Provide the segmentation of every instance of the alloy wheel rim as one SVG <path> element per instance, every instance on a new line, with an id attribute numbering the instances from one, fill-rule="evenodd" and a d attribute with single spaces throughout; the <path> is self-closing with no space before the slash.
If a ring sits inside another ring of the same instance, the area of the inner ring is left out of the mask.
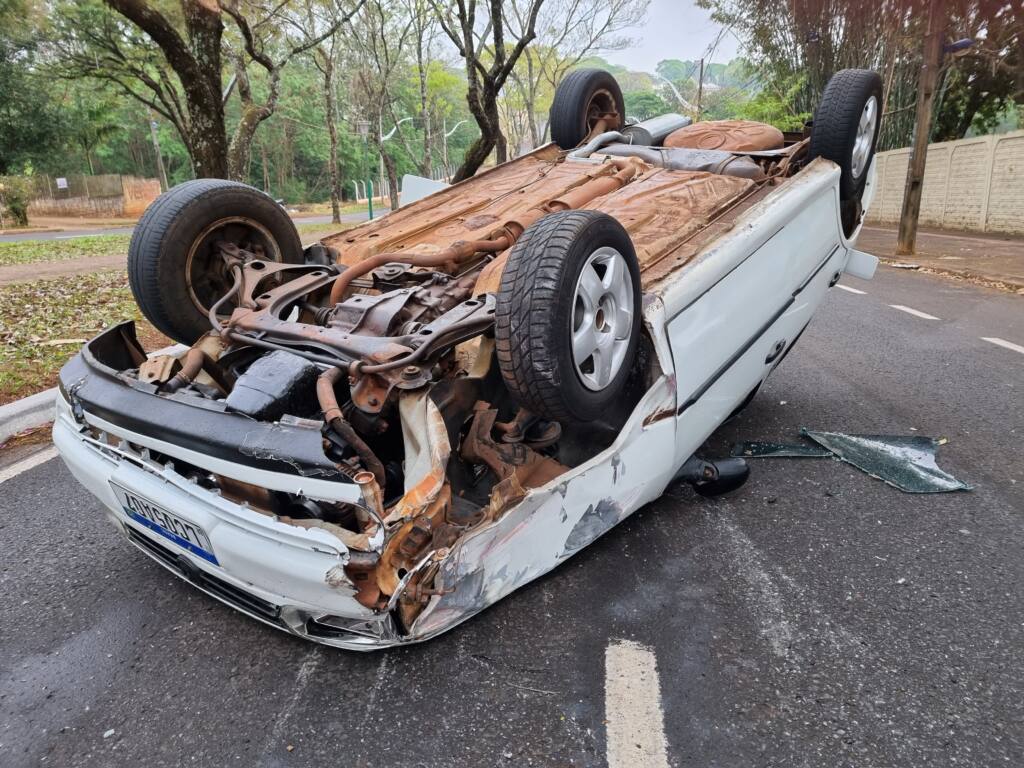
<path id="1" fill-rule="evenodd" d="M 571 348 L 575 372 L 585 387 L 593 392 L 605 389 L 617 376 L 628 352 L 635 310 L 634 303 L 633 279 L 624 256 L 613 247 L 603 247 L 594 251 L 588 258 L 577 280 L 573 301 Z"/>
<path id="2" fill-rule="evenodd" d="M 878 119 L 878 99 L 871 95 L 864 107 L 858 125 L 852 156 L 852 175 L 859 178 L 865 170 L 869 161 Z"/>

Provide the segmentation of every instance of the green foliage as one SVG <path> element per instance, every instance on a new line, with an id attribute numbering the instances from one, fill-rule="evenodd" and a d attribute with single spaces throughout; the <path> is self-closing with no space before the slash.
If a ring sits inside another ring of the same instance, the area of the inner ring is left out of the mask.
<path id="1" fill-rule="evenodd" d="M 37 67 L 38 36 L 30 22 L 34 14 L 26 0 L 0 0 L 0 174 L 20 172 L 33 165 L 56 140 L 59 117 L 48 92 L 47 83 L 39 77 Z"/>
<path id="2" fill-rule="evenodd" d="M 28 225 L 28 205 L 30 201 L 31 186 L 29 178 L 9 176 L 0 179 L 0 207 L 4 208 L 7 214 L 13 221 L 15 225 L 24 227 Z"/>
<path id="3" fill-rule="evenodd" d="M 803 78 L 792 78 L 785 87 L 778 89 L 771 88 L 763 90 L 750 99 L 736 103 L 733 118 L 746 119 L 770 124 L 784 131 L 799 131 L 810 118 L 810 113 L 796 111 L 795 104 L 797 95 L 804 87 Z"/>
<path id="4" fill-rule="evenodd" d="M 629 117 L 644 120 L 673 111 L 673 107 L 654 91 L 635 91 L 624 94 L 626 112 Z"/>

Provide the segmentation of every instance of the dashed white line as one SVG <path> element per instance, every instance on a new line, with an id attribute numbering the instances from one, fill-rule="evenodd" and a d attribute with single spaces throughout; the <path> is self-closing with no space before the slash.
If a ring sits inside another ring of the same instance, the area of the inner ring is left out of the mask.
<path id="1" fill-rule="evenodd" d="M 1024 354 L 1024 347 L 996 337 L 981 337 L 981 339 L 988 342 L 996 345 L 1019 353 Z"/>
<path id="2" fill-rule="evenodd" d="M 866 295 L 866 292 L 864 291 L 840 284 L 837 284 L 836 287 L 848 292 L 859 295 Z"/>
<path id="3" fill-rule="evenodd" d="M 650 649 L 633 641 L 614 641 L 606 650 L 605 667 L 605 717 L 607 725 L 607 761 L 609 768 L 668 768 L 667 745 L 655 653 Z"/>
<path id="4" fill-rule="evenodd" d="M 912 308 L 902 305 L 889 305 L 890 307 L 923 319 L 930 320 L 939 320 L 940 318 Z"/>
<path id="5" fill-rule="evenodd" d="M 1 484 L 31 469 L 56 457 L 57 453 L 56 447 L 49 447 L 15 463 L 4 469 L 0 470 L 0 484 Z"/>

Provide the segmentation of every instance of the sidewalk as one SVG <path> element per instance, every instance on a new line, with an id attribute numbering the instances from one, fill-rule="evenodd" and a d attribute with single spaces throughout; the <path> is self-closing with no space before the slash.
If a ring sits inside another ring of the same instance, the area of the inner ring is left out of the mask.
<path id="1" fill-rule="evenodd" d="M 879 257 L 883 262 L 916 265 L 922 268 L 988 283 L 999 283 L 1024 295 L 1024 238 L 1008 235 L 956 232 L 926 228 L 919 229 L 916 244 L 916 254 L 909 256 L 896 256 L 897 231 L 894 226 L 873 224 L 864 226 L 857 242 L 858 248 Z"/>

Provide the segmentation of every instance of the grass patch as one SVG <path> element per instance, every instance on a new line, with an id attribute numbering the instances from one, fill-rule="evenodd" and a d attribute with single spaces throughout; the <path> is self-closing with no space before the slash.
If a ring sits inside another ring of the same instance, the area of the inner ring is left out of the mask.
<path id="1" fill-rule="evenodd" d="M 50 262 L 102 256 L 115 256 L 127 254 L 131 235 L 99 235 L 78 237 L 62 240 L 32 240 L 9 242 L 0 242 L 0 266 L 39 262 Z M 297 230 L 303 243 L 307 244 L 350 228 L 353 224 L 309 223 L 297 223 Z"/>
<path id="2" fill-rule="evenodd" d="M 88 257 L 120 255 L 127 253 L 130 235 L 99 235 L 78 237 L 62 240 L 30 240 L 0 243 L 0 266 L 35 262 L 68 260 Z"/>
<path id="3" fill-rule="evenodd" d="M 128 319 L 136 320 L 139 339 L 148 351 L 173 343 L 143 320 L 128 286 L 127 275 L 121 270 L 95 273 L 79 274 L 51 280 L 0 286 L 0 340 L 4 344 L 0 354 L 0 403 L 5 403 L 55 385 L 58 371 L 67 359 L 77 353 L 82 343 L 110 325 Z"/>

